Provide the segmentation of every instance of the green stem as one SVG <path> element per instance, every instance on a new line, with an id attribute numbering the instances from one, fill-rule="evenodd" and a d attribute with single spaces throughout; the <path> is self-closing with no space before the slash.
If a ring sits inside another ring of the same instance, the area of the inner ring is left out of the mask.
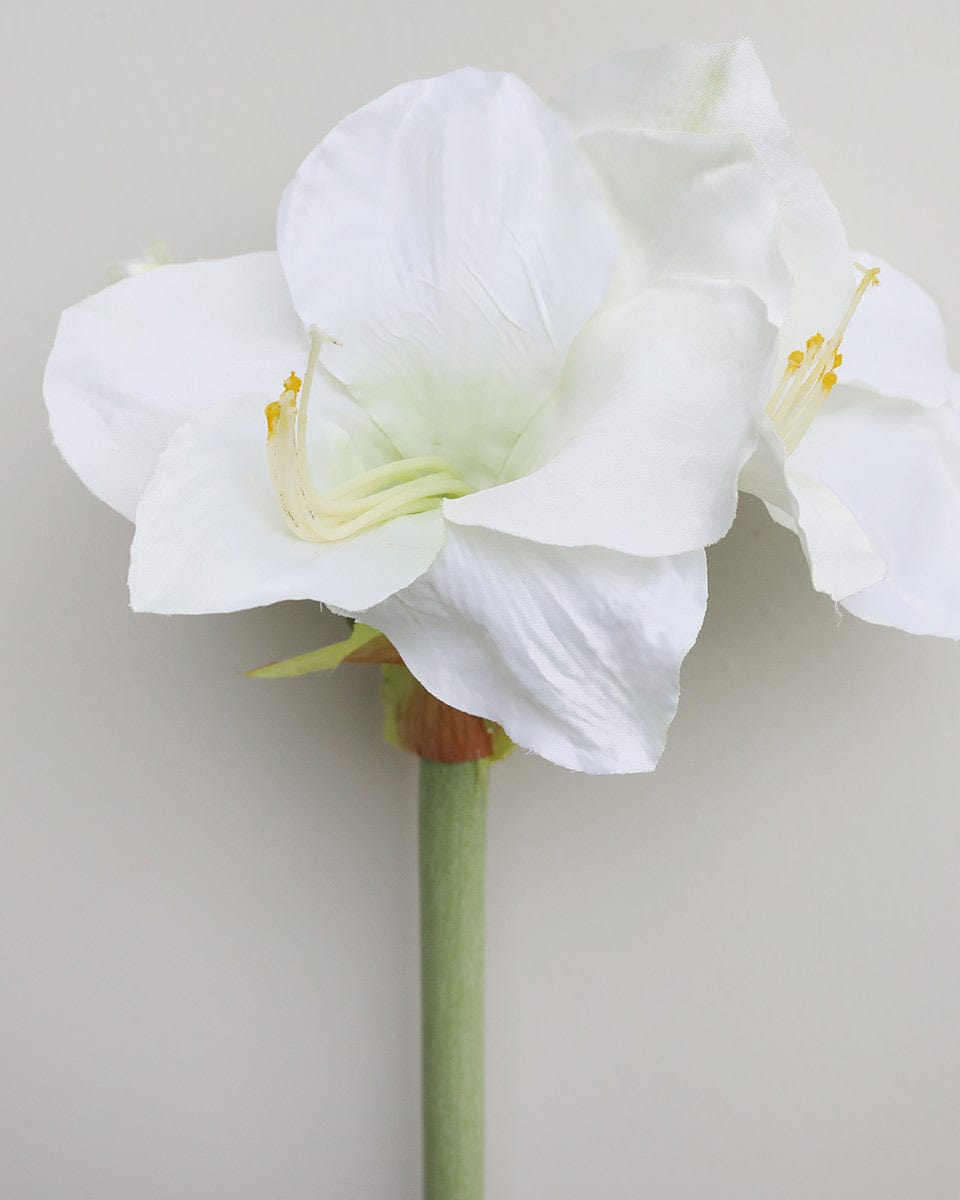
<path id="1" fill-rule="evenodd" d="M 451 764 L 421 759 L 419 820 L 423 1060 L 424 1200 L 483 1200 L 484 1113 L 483 1001 L 485 847 L 488 765 L 485 761 Z"/>

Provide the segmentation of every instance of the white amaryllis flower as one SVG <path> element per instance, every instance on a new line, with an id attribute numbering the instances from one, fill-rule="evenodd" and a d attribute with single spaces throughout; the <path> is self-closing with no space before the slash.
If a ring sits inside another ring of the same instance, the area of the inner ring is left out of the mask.
<path id="1" fill-rule="evenodd" d="M 796 148 L 778 108 L 765 73 L 749 41 L 723 45 L 679 45 L 617 56 L 578 75 L 557 104 L 598 170 L 608 196 L 641 241 L 646 237 L 643 209 L 635 203 L 630 164 L 608 151 L 613 139 L 677 138 L 686 143 L 738 135 L 748 139 L 778 198 L 778 244 L 792 280 L 790 302 L 781 325 L 777 382 L 769 398 L 759 448 L 742 475 L 741 488 L 762 498 L 774 519 L 799 533 L 815 586 L 864 619 L 916 632 L 960 638 L 960 378 L 947 364 L 943 326 L 935 304 L 918 286 L 874 256 L 850 252 L 839 216 L 819 179 Z"/>
<path id="2" fill-rule="evenodd" d="M 117 284 L 64 312 L 44 382 L 53 435 L 65 458 L 94 492 L 136 523 L 129 582 L 135 610 L 205 614 L 309 597 L 385 631 L 423 686 L 458 709 L 496 720 L 518 743 L 561 765 L 593 772 L 642 771 L 655 766 L 676 706 L 679 666 L 700 629 L 707 591 L 703 547 L 723 535 L 735 514 L 737 475 L 751 452 L 772 372 L 776 336 L 766 312 L 782 310 L 788 288 L 775 246 L 776 204 L 744 139 L 718 139 L 704 150 L 664 146 L 638 165 L 636 187 L 652 197 L 647 242 L 622 252 L 620 230 L 562 120 L 514 76 L 467 70 L 399 87 L 341 122 L 303 163 L 279 205 L 278 252 L 158 268 Z"/>

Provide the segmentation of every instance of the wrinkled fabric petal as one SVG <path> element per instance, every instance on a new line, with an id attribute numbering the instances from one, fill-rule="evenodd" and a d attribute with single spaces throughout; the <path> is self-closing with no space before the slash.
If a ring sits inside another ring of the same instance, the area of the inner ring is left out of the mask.
<path id="1" fill-rule="evenodd" d="M 311 599 L 356 612 L 407 586 L 428 568 L 443 542 L 443 518 L 439 510 L 396 519 L 338 543 L 320 545 L 300 539 L 286 528 L 267 470 L 262 403 L 249 399 L 203 410 L 178 428 L 163 452 L 137 508 L 129 578 L 131 605 L 135 610 L 162 613 L 204 613 L 237 611 L 292 599 Z M 345 433 L 336 426 L 311 422 L 312 443 L 318 448 L 310 463 L 316 485 L 321 488 L 342 482 L 358 464 Z"/>
<path id="2" fill-rule="evenodd" d="M 748 39 L 733 43 L 713 44 L 684 43 L 618 55 L 584 70 L 569 82 L 556 104 L 575 132 L 583 134 L 605 129 L 645 129 L 707 134 L 744 132 L 750 140 L 777 195 L 781 208 L 780 250 L 795 282 L 789 316 L 785 326 L 783 353 L 804 342 L 813 331 L 836 323 L 849 299 L 856 278 L 840 217 L 819 179 L 797 147 L 781 115 L 765 71 Z"/>
<path id="3" fill-rule="evenodd" d="M 783 445 L 767 421 L 754 453 L 741 474 L 740 489 L 761 499 L 776 522 L 798 535 L 810 568 L 813 587 L 839 601 L 883 578 L 887 571 L 887 563 L 857 520 L 836 494 L 815 476 L 798 470 L 786 456 Z"/>
<path id="4" fill-rule="evenodd" d="M 960 414 L 954 406 L 924 408 L 909 402 L 884 399 L 860 389 L 837 387 L 828 410 L 819 415 L 790 462 L 831 488 L 855 517 L 889 566 L 883 580 L 843 601 L 846 608 L 863 619 L 912 632 L 960 638 Z"/>
<path id="5" fill-rule="evenodd" d="M 385 632 L 413 673 L 430 692 L 451 706 L 499 722 L 514 741 L 560 766 L 596 774 L 652 771 L 659 758 L 677 705 L 679 665 L 698 635 L 706 605 L 706 571 L 703 551 L 671 558 L 641 559 L 594 548 L 574 550 L 538 545 L 485 530 L 450 527 L 443 548 L 429 572 L 410 587 L 366 613 L 363 619 Z"/>
<path id="6" fill-rule="evenodd" d="M 733 284 L 669 281 L 626 304 L 599 312 L 574 344 L 558 396 L 539 416 L 518 451 L 517 480 L 444 504 L 447 519 L 460 525 L 478 525 L 534 541 L 561 546 L 591 545 L 638 555 L 677 554 L 701 548 L 719 539 L 728 530 L 736 511 L 737 477 L 754 445 L 763 402 L 768 392 L 777 335 L 758 296 Z"/>
<path id="7" fill-rule="evenodd" d="M 341 122 L 308 157 L 283 195 L 278 218 L 278 246 L 295 304 L 303 319 L 340 340 L 324 354 L 328 364 L 405 456 L 442 452 L 475 487 L 494 479 L 523 427 L 556 385 L 571 341 L 606 293 L 618 253 L 616 234 L 600 193 L 562 122 L 524 83 L 512 76 L 466 69 L 435 79 L 403 84 Z"/>
<path id="8" fill-rule="evenodd" d="M 880 266 L 879 286 L 869 289 L 844 337 L 841 377 L 844 384 L 864 387 L 889 398 L 909 400 L 921 405 L 934 406 L 949 402 L 960 406 L 960 375 L 951 368 L 947 359 L 946 336 L 942 317 L 936 303 L 920 285 L 894 267 L 872 254 L 858 253 L 857 257 L 866 267 Z"/>
<path id="9" fill-rule="evenodd" d="M 585 134 L 577 140 L 581 150 L 593 164 L 604 185 L 605 196 L 619 220 L 625 250 L 610 299 L 625 300 L 665 276 L 712 279 L 742 283 L 761 296 L 774 323 L 783 321 L 789 300 L 790 278 L 777 247 L 780 221 L 778 201 L 746 136 L 739 134 L 716 135 L 618 129 Z"/>
<path id="10" fill-rule="evenodd" d="M 261 406 L 276 395 L 286 373 L 303 362 L 307 347 L 302 325 L 294 310 L 276 253 L 258 253 L 215 261 L 164 266 L 121 281 L 64 311 L 45 373 L 44 390 L 54 443 L 92 493 L 132 520 L 139 496 L 172 432 L 187 418 L 204 407 L 247 395 L 262 394 Z"/>

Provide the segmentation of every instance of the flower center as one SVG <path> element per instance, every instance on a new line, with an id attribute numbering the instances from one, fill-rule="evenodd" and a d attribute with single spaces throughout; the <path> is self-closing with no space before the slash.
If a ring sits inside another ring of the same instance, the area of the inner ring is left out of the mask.
<path id="1" fill-rule="evenodd" d="M 827 340 L 818 332 L 807 340 L 805 351 L 798 349 L 789 354 L 784 374 L 765 409 L 789 456 L 794 451 L 837 381 L 836 371 L 843 361 L 839 349 L 844 334 L 867 289 L 879 285 L 879 268 L 867 268 L 855 263 L 862 277 L 853 297 L 834 334 Z"/>
<path id="2" fill-rule="evenodd" d="M 418 513 L 439 507 L 444 499 L 463 496 L 471 490 L 445 461 L 436 457 L 402 458 L 367 471 L 342 484 L 321 492 L 313 485 L 307 458 L 308 401 L 322 343 L 330 338 L 311 328 L 309 353 L 303 381 L 292 371 L 285 381 L 280 397 L 266 406 L 268 460 L 273 487 L 288 527 L 302 539 L 315 542 L 340 541 L 399 516 Z"/>

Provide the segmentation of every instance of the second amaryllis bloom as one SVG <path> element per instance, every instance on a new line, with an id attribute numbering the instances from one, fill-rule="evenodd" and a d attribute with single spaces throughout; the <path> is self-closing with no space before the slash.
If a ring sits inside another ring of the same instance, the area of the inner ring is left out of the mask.
<path id="1" fill-rule="evenodd" d="M 797 532 L 810 565 L 813 584 L 861 618 L 913 632 L 960 638 L 960 378 L 947 363 L 943 324 L 934 302 L 913 282 L 875 256 L 851 251 L 839 216 L 820 180 L 797 148 L 780 113 L 766 75 L 749 41 L 726 44 L 684 44 L 624 54 L 586 70 L 570 82 L 557 104 L 593 165 L 629 236 L 646 245 L 648 212 L 636 193 L 637 160 L 679 146 L 690 157 L 716 156 L 715 189 L 730 187 L 722 156 L 730 142 L 747 144 L 763 170 L 776 201 L 776 239 L 790 278 L 787 302 L 769 311 L 781 329 L 776 380 L 767 401 L 759 446 L 741 476 L 741 488 L 760 497 L 776 521 Z M 716 271 L 725 269 L 725 255 L 744 227 L 728 222 L 716 239 Z M 700 243 L 676 238 L 667 243 L 674 262 Z"/>
<path id="2" fill-rule="evenodd" d="M 564 122 L 514 76 L 465 70 L 396 88 L 339 124 L 303 163 L 279 205 L 278 252 L 159 268 L 109 288 L 64 313 L 44 383 L 54 436 L 65 457 L 91 489 L 136 523 L 129 576 L 133 608 L 161 613 L 208 613 L 309 597 L 388 634 L 417 680 L 448 705 L 499 722 L 516 742 L 565 767 L 594 772 L 643 771 L 655 766 L 676 707 L 680 663 L 699 632 L 706 600 L 705 547 L 723 535 L 735 514 L 737 477 L 753 449 L 777 345 L 767 311 L 781 312 L 788 282 L 777 252 L 775 202 L 746 142 L 723 146 L 727 192 L 711 194 L 715 159 L 653 153 L 635 165 L 638 194 L 686 196 L 686 204 L 651 207 L 645 237 L 628 237 Z M 685 247 L 682 258 L 663 253 L 674 240 Z"/>

